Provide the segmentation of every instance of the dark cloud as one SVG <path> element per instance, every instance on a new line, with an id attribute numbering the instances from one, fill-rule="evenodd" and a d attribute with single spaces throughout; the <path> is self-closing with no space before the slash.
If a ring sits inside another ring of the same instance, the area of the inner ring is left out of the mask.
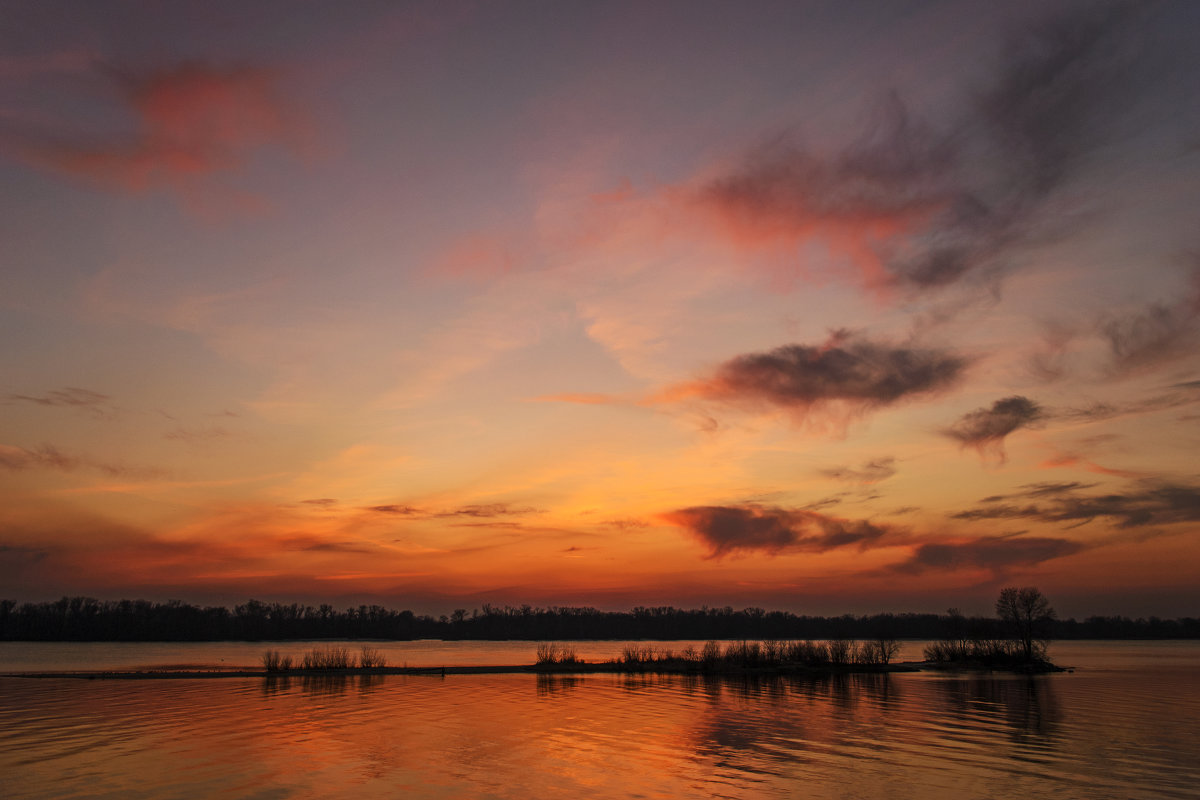
<path id="1" fill-rule="evenodd" d="M 737 551 L 755 551 L 773 554 L 787 550 L 807 552 L 820 552 L 850 545 L 866 547 L 886 534 L 888 529 L 863 520 L 848 520 L 831 517 L 812 511 L 756 506 L 702 506 L 682 509 L 663 515 L 664 519 L 689 531 L 711 549 L 708 558 L 720 558 Z"/>
<path id="2" fill-rule="evenodd" d="M 841 466 L 822 470 L 820 474 L 835 480 L 866 484 L 875 483 L 888 479 L 896 474 L 895 458 L 889 456 L 866 462 L 860 467 Z"/>
<path id="3" fill-rule="evenodd" d="M 965 415 L 942 433 L 958 441 L 965 447 L 972 447 L 983 453 L 992 453 L 1004 459 L 1003 442 L 1006 436 L 1018 429 L 1030 427 L 1043 419 L 1045 414 L 1038 404 L 1022 396 L 1012 396 L 994 402 L 991 408 L 980 408 Z"/>
<path id="4" fill-rule="evenodd" d="M 1082 494 L 1081 489 L 1091 488 L 1092 484 L 1033 484 L 1023 493 L 987 497 L 980 506 L 953 514 L 952 518 L 966 520 L 997 519 L 1034 519 L 1046 522 L 1085 524 L 1099 518 L 1110 519 L 1119 529 L 1186 522 L 1200 522 L 1200 487 L 1162 482 L 1142 481 L 1129 491 L 1104 494 Z M 1007 502 L 1023 499 L 1027 502 Z"/>
<path id="5" fill-rule="evenodd" d="M 316 498 L 299 501 L 305 505 L 310 505 L 320 507 L 328 507 L 336 505 L 338 501 L 336 498 Z"/>
<path id="6" fill-rule="evenodd" d="M 1052 212 L 1055 192 L 1074 178 L 1107 137 L 1133 87 L 1128 65 L 1136 50 L 1129 44 L 1139 36 L 1133 4 L 1072 8 L 1010 36 L 989 76 L 969 92 L 957 118 L 939 128 L 916 119 L 895 94 L 887 96 L 868 128 L 838 153 L 818 155 L 793 139 L 779 139 L 753 152 L 739 167 L 701 187 L 699 202 L 716 210 L 738 240 L 753 243 L 819 237 L 852 262 L 869 286 L 900 285 L 919 292 L 1002 270 L 1015 248 L 1045 236 L 1066 217 Z"/>
<path id="7" fill-rule="evenodd" d="M 910 396 L 945 390 L 955 384 L 963 374 L 968 363 L 966 358 L 941 350 L 913 348 L 873 342 L 838 331 L 823 346 L 787 345 L 768 352 L 740 355 L 720 365 L 712 377 L 689 384 L 680 391 L 667 394 L 689 394 L 742 403 L 765 404 L 801 412 L 830 403 L 840 403 L 851 410 L 860 412 L 893 404 Z"/>
<path id="8" fill-rule="evenodd" d="M 897 572 L 917 573 L 934 570 L 950 570 L 966 568 L 982 568 L 994 571 L 1002 571 L 1013 566 L 1029 566 L 1053 559 L 1073 554 L 1085 548 L 1082 544 L 1066 539 L 1046 537 L 996 537 L 958 543 L 930 543 L 917 546 L 909 559 L 893 567 Z"/>

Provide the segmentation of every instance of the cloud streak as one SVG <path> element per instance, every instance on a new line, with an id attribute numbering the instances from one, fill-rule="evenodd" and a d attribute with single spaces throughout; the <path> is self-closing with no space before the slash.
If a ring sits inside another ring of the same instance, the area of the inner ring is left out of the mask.
<path id="1" fill-rule="evenodd" d="M 161 477 L 165 474 L 162 470 L 140 467 L 131 467 L 68 454 L 53 445 L 45 444 L 33 449 L 10 445 L 0 444 L 0 468 L 16 471 L 42 469 L 69 473 L 81 469 L 91 469 L 113 477 L 156 478 Z"/>
<path id="2" fill-rule="evenodd" d="M 1143 481 L 1130 491 L 1105 494 L 1083 494 L 1078 490 L 1089 487 L 1077 483 L 1029 485 L 1023 492 L 986 498 L 978 507 L 952 514 L 952 518 L 963 520 L 1004 519 L 1030 519 L 1054 523 L 1072 523 L 1072 527 L 1086 524 L 1100 518 L 1110 519 L 1118 528 L 1128 529 L 1148 526 L 1200 521 L 1200 487 L 1178 483 Z"/>
<path id="3" fill-rule="evenodd" d="M 870 484 L 880 482 L 896 475 L 895 458 L 890 456 L 869 461 L 858 467 L 842 466 L 821 470 L 821 474 L 833 480 L 864 484 Z"/>
<path id="4" fill-rule="evenodd" d="M 1195 353 L 1200 341 L 1200 269 L 1192 273 L 1192 295 L 1173 303 L 1151 303 L 1140 309 L 1121 315 L 1109 315 L 1099 323 L 1099 332 L 1109 348 L 1109 369 L 1111 374 L 1122 377 L 1141 372 Z"/>
<path id="5" fill-rule="evenodd" d="M 52 390 L 41 395 L 11 394 L 6 395 L 7 401 L 15 403 L 26 403 L 46 407 L 72 408 L 90 413 L 97 417 L 105 417 L 112 414 L 111 396 L 91 390 L 77 387 L 66 387 L 58 390 Z"/>
<path id="6" fill-rule="evenodd" d="M 1138 35 L 1133 6 L 1117 4 L 1069 10 L 1011 35 L 989 78 L 965 93 L 956 120 L 939 129 L 917 120 L 896 95 L 888 96 L 870 127 L 841 152 L 821 155 L 786 137 L 759 148 L 734 168 L 706 181 L 694 194 L 698 206 L 716 214 L 730 238 L 745 245 L 796 244 L 811 237 L 825 241 L 834 252 L 846 258 L 868 288 L 900 287 L 921 293 L 1004 268 L 1015 249 L 1048 231 L 1047 212 L 1057 192 L 1081 172 L 1091 153 L 1103 143 L 1130 87 L 1122 77 L 1133 50 L 1129 42 Z"/>

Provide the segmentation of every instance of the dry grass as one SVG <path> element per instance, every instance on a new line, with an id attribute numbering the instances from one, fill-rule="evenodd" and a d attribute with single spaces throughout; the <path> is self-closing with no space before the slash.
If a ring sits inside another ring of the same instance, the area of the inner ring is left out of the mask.
<path id="1" fill-rule="evenodd" d="M 301 668 L 307 670 L 327 670 L 350 669 L 355 667 L 355 660 L 347 647 L 330 646 L 323 649 L 315 648 L 304 654 L 301 664 Z"/>
<path id="2" fill-rule="evenodd" d="M 267 672 L 284 672 L 289 671 L 292 667 L 292 657 L 289 655 L 284 655 L 275 650 L 266 650 L 262 657 L 262 661 L 264 668 Z"/>
<path id="3" fill-rule="evenodd" d="M 583 663 L 573 648 L 555 643 L 541 643 L 537 645 L 536 658 L 536 665 L 570 665 Z"/>
<path id="4" fill-rule="evenodd" d="M 386 666 L 386 659 L 378 649 L 363 644 L 359 658 L 359 667 L 363 669 L 382 668 Z"/>
<path id="5" fill-rule="evenodd" d="M 817 666 L 863 664 L 872 665 L 885 663 L 878 645 L 873 642 L 860 644 L 853 640 L 834 640 L 827 642 L 766 640 L 733 642 L 723 647 L 716 641 L 708 641 L 699 652 L 690 647 L 678 652 L 669 649 L 657 650 L 650 646 L 626 644 L 616 662 L 626 666 L 642 668 L 665 667 L 694 669 L 704 671 L 732 668 L 759 668 L 789 666 Z"/>

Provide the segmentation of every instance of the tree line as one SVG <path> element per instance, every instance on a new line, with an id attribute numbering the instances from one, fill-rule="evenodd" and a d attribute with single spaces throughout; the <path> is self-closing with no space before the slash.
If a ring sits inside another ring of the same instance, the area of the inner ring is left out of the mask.
<path id="1" fill-rule="evenodd" d="M 668 606 L 635 608 L 619 612 L 583 607 L 484 606 L 474 610 L 460 609 L 438 617 L 371 605 L 335 609 L 331 604 L 312 605 L 273 603 L 251 600 L 233 607 L 192 605 L 179 601 L 157 602 L 138 600 L 101 601 L 90 597 L 64 597 L 56 601 L 34 603 L 0 600 L 0 641 L 174 641 L 358 639 L 426 639 L 525 640 L 644 639 L 675 640 L 741 639 L 771 640 L 798 639 L 870 639 L 880 636 L 913 639 L 942 639 L 952 636 L 985 639 L 1007 635 L 999 618 L 965 617 L 957 612 L 822 616 L 801 615 L 752 607 L 736 610 L 731 607 L 683 609 Z M 1096 616 L 1081 620 L 1049 620 L 1046 636 L 1060 639 L 1200 638 L 1200 620 L 1195 618 L 1165 619 Z"/>

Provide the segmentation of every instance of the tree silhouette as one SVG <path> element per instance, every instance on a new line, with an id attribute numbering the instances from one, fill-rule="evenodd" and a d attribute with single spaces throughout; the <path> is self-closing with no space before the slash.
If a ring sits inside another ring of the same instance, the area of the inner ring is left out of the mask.
<path id="1" fill-rule="evenodd" d="M 1047 598 L 1035 587 L 1007 587 L 1002 590 L 995 606 L 997 615 L 1005 626 L 1009 629 L 1025 660 L 1030 661 L 1044 656 L 1046 644 L 1049 639 L 1049 628 L 1056 615 Z"/>

